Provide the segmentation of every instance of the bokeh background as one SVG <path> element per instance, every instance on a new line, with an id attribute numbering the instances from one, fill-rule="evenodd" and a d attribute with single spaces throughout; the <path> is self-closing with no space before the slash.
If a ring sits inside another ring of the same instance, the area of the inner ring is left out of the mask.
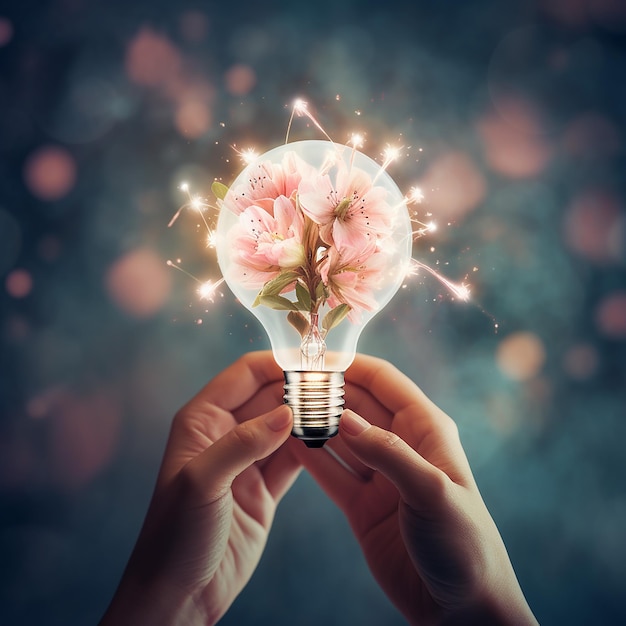
<path id="1" fill-rule="evenodd" d="M 235 149 L 267 149 L 283 142 L 293 98 L 302 97 L 335 141 L 346 141 L 353 130 L 366 134 L 365 152 L 377 159 L 387 143 L 403 147 L 403 157 L 389 168 L 401 188 L 420 187 L 425 197 L 417 212 L 439 224 L 439 230 L 416 242 L 414 256 L 454 280 L 471 285 L 472 302 L 460 303 L 428 274 L 415 276 L 363 334 L 360 350 L 392 360 L 456 419 L 479 484 L 504 537 L 528 599 L 542 624 L 625 624 L 626 538 L 626 218 L 626 4 L 620 0 L 359 1 L 353 0 L 204 2 L 200 0 L 1 0 L 0 21 L 0 624 L 96 624 L 114 591 L 143 519 L 173 413 L 205 382 L 244 352 L 268 347 L 263 330 L 226 289 L 211 302 L 198 299 L 196 281 L 166 265 L 169 258 L 203 281 L 220 278 L 213 251 L 207 248 L 198 215 L 186 210 L 171 229 L 167 223 L 185 199 L 178 186 L 185 179 L 196 193 L 208 196 L 213 179 L 232 180 L 242 164 Z M 403 624 L 402 619 L 375 585 L 344 520 L 308 475 L 303 474 L 281 505 L 261 565 L 223 624 Z M 293 138 L 320 138 L 319 132 L 304 117 L 294 121 Z"/>

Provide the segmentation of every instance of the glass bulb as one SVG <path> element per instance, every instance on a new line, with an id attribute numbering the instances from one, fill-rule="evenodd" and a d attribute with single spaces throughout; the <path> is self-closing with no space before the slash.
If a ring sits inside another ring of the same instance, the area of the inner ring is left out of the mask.
<path id="1" fill-rule="evenodd" d="M 275 359 L 285 373 L 285 400 L 295 413 L 293 433 L 311 447 L 319 447 L 336 434 L 343 405 L 343 374 L 355 357 L 358 339 L 365 325 L 386 305 L 405 279 L 411 259 L 412 230 L 404 196 L 382 166 L 354 148 L 326 141 L 312 140 L 285 144 L 260 156 L 246 166 L 228 190 L 222 192 L 216 239 L 218 261 L 225 280 L 239 301 L 255 315 L 268 334 Z"/>

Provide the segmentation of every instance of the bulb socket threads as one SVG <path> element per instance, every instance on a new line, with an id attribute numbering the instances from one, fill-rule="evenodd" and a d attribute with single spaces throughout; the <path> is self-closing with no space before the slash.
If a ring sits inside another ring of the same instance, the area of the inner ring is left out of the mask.
<path id="1" fill-rule="evenodd" d="M 338 431 L 339 420 L 344 407 L 344 373 L 331 371 L 285 371 L 284 400 L 292 409 L 294 420 L 292 435 L 302 440 L 307 447 L 315 448 L 322 447 L 328 439 L 336 435 Z"/>

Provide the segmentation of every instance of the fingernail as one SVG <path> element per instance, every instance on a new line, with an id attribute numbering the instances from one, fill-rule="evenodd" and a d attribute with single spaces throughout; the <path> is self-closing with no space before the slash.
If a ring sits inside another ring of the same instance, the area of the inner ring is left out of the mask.
<path id="1" fill-rule="evenodd" d="M 357 414 L 350 410 L 345 410 L 341 418 L 341 426 L 346 433 L 352 436 L 358 435 L 368 428 L 370 425 L 367 421 Z"/>
<path id="2" fill-rule="evenodd" d="M 264 419 L 266 425 L 273 431 L 278 432 L 284 430 L 292 421 L 292 417 L 291 410 L 285 405 L 281 405 L 266 415 Z"/>

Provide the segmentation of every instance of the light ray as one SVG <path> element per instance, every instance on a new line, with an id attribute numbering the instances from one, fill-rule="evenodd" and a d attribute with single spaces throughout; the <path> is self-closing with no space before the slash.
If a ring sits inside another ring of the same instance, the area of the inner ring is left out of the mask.
<path id="1" fill-rule="evenodd" d="M 245 164 L 248 165 L 255 161 L 259 157 L 259 153 L 255 148 L 251 147 L 240 150 L 233 144 L 232 148 L 238 155 Z"/>
<path id="2" fill-rule="evenodd" d="M 308 108 L 308 103 L 298 97 L 294 102 L 292 108 L 292 112 L 288 124 L 285 143 L 289 143 L 289 136 L 293 120 L 295 116 L 306 116 L 333 145 L 334 142 L 317 119 L 313 115 Z"/>
<path id="3" fill-rule="evenodd" d="M 390 164 L 394 161 L 398 159 L 401 153 L 402 147 L 396 147 L 388 145 L 383 152 L 383 162 L 380 169 L 377 173 L 375 177 L 373 178 L 372 183 L 375 183 L 378 178 L 384 173 Z"/>
<path id="4" fill-rule="evenodd" d="M 414 258 L 411 260 L 412 266 L 409 270 L 409 274 L 418 274 L 420 269 L 422 269 L 428 272 L 442 284 L 452 293 L 461 300 L 465 302 L 469 301 L 470 297 L 470 289 L 468 285 L 464 284 L 456 284 L 443 276 L 426 264 Z"/>
<path id="5" fill-rule="evenodd" d="M 214 303 L 214 297 L 219 286 L 224 282 L 224 278 L 220 278 L 219 280 L 215 281 L 208 280 L 201 283 L 196 292 L 201 300 L 207 300 Z"/>

